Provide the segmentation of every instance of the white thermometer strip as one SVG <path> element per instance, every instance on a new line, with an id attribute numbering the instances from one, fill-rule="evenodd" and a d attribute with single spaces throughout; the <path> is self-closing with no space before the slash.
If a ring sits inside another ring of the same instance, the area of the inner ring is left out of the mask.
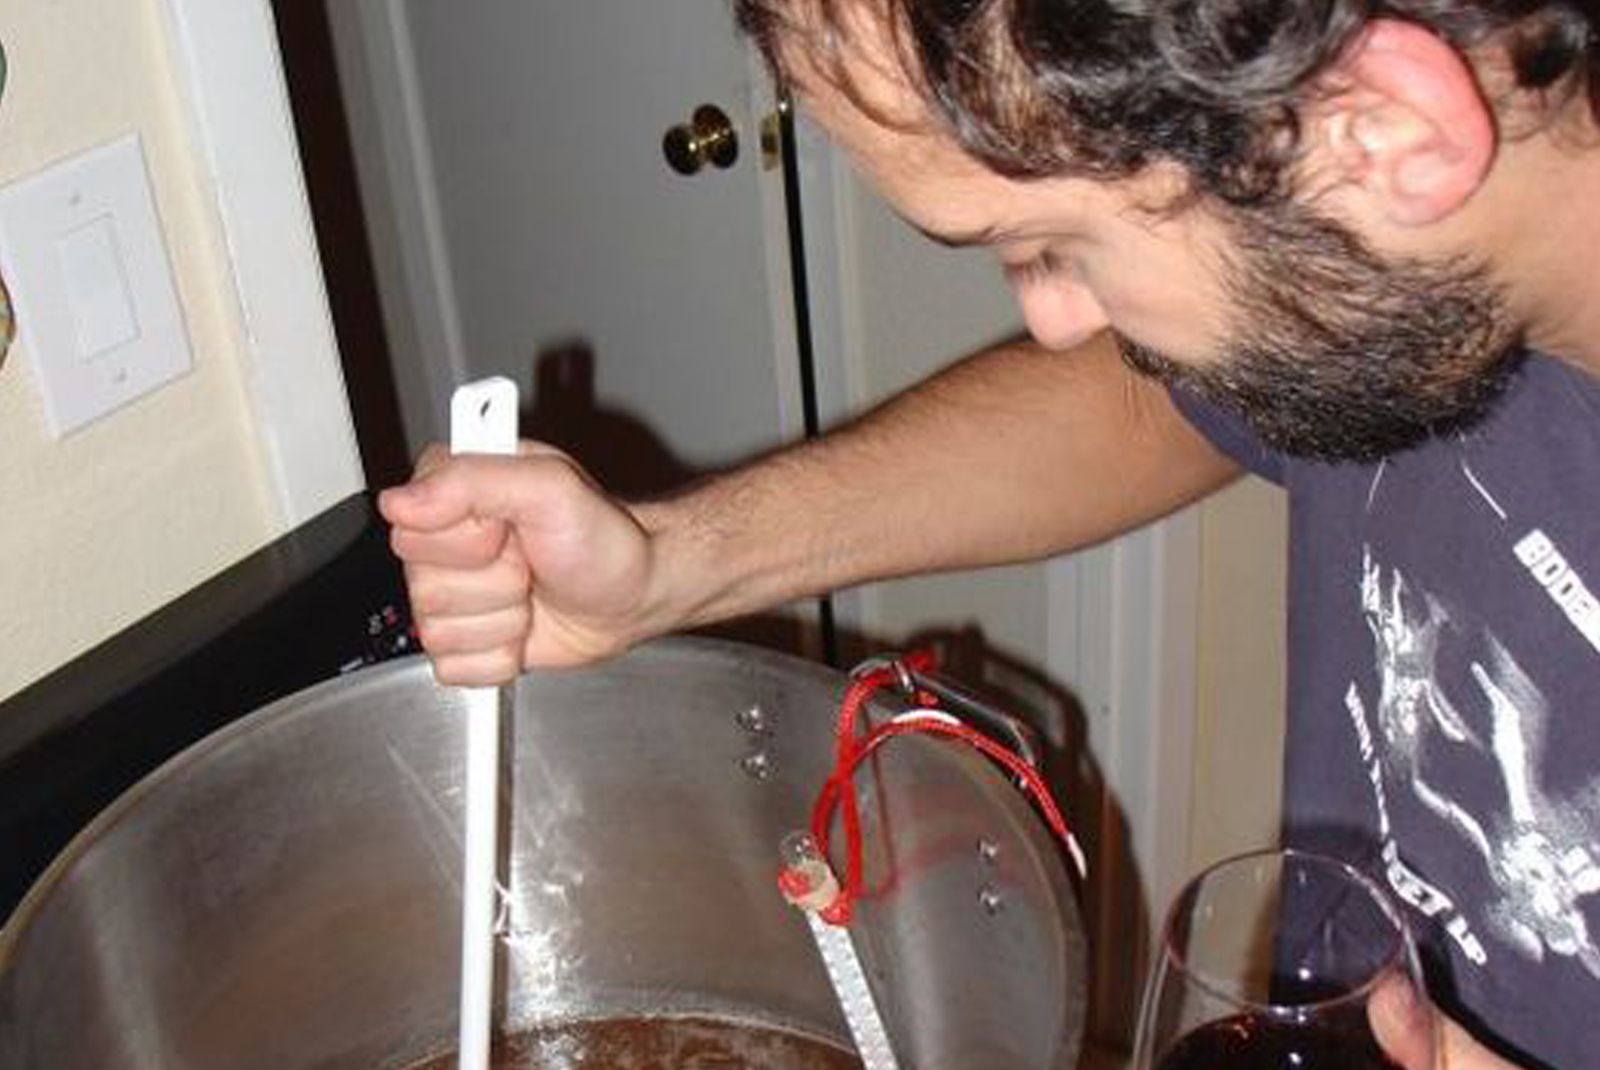
<path id="1" fill-rule="evenodd" d="M 899 1070 L 888 1035 L 848 929 L 828 923 L 815 911 L 803 910 L 835 994 L 865 1070 Z"/>

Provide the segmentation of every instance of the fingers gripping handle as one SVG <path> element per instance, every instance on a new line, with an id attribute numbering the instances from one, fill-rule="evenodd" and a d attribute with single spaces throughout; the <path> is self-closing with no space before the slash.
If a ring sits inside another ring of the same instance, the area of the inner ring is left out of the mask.
<path id="1" fill-rule="evenodd" d="M 503 688 L 465 688 L 462 693 L 466 715 L 465 851 L 463 885 L 462 943 L 458 1065 L 463 1070 L 488 1070 L 492 1029 L 496 844 L 499 767 L 498 744 Z M 502 376 L 465 384 L 453 393 L 451 408 L 451 453 L 512 455 L 516 452 L 519 401 L 516 383 Z"/>

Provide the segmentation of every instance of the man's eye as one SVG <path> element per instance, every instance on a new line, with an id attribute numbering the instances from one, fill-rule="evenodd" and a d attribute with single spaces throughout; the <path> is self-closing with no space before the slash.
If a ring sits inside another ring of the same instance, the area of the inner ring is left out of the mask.
<path id="1" fill-rule="evenodd" d="M 1007 265 L 1004 270 L 1009 280 L 1018 285 L 1027 285 L 1043 281 L 1059 273 L 1062 266 L 1060 259 L 1053 253 L 1047 250 L 1030 260 L 1019 264 Z"/>

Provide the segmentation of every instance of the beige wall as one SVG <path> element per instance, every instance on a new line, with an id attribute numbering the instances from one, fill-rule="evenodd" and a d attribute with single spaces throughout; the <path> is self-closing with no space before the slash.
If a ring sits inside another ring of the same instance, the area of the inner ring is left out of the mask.
<path id="1" fill-rule="evenodd" d="M 2 699 L 261 545 L 281 530 L 269 477 L 259 454 L 244 387 L 240 322 L 219 230 L 205 187 L 204 168 L 190 139 L 182 76 L 169 56 L 161 0 L 0 0 L 0 37 L 9 61 L 9 75 L 0 104 L 0 183 L 30 175 L 50 163 L 134 130 L 141 134 L 196 365 L 188 377 L 57 443 L 46 432 L 29 351 L 18 345 L 0 371 L 0 680 Z"/>
<path id="2" fill-rule="evenodd" d="M 1202 578 L 1193 793 L 1189 849 L 1191 872 L 1223 857 L 1277 842 L 1280 808 L 1284 697 L 1286 544 L 1287 514 L 1282 490 L 1251 477 L 1202 505 Z"/>

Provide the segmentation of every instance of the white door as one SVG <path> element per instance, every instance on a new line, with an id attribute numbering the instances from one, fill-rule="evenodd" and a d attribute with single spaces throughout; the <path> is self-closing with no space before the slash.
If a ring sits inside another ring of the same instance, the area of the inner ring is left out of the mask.
<path id="1" fill-rule="evenodd" d="M 526 431 L 570 448 L 610 487 L 625 494 L 653 491 L 803 432 L 780 168 L 763 168 L 759 128 L 772 105 L 766 80 L 735 33 L 726 0 L 531 2 L 524 0 L 360 0 L 328 5 L 378 265 L 407 436 L 413 447 L 442 436 L 446 397 L 456 382 L 495 373 L 512 376 L 525 388 Z M 689 176 L 669 168 L 662 137 L 707 103 L 731 120 L 738 156 L 726 170 L 711 164 Z"/>

